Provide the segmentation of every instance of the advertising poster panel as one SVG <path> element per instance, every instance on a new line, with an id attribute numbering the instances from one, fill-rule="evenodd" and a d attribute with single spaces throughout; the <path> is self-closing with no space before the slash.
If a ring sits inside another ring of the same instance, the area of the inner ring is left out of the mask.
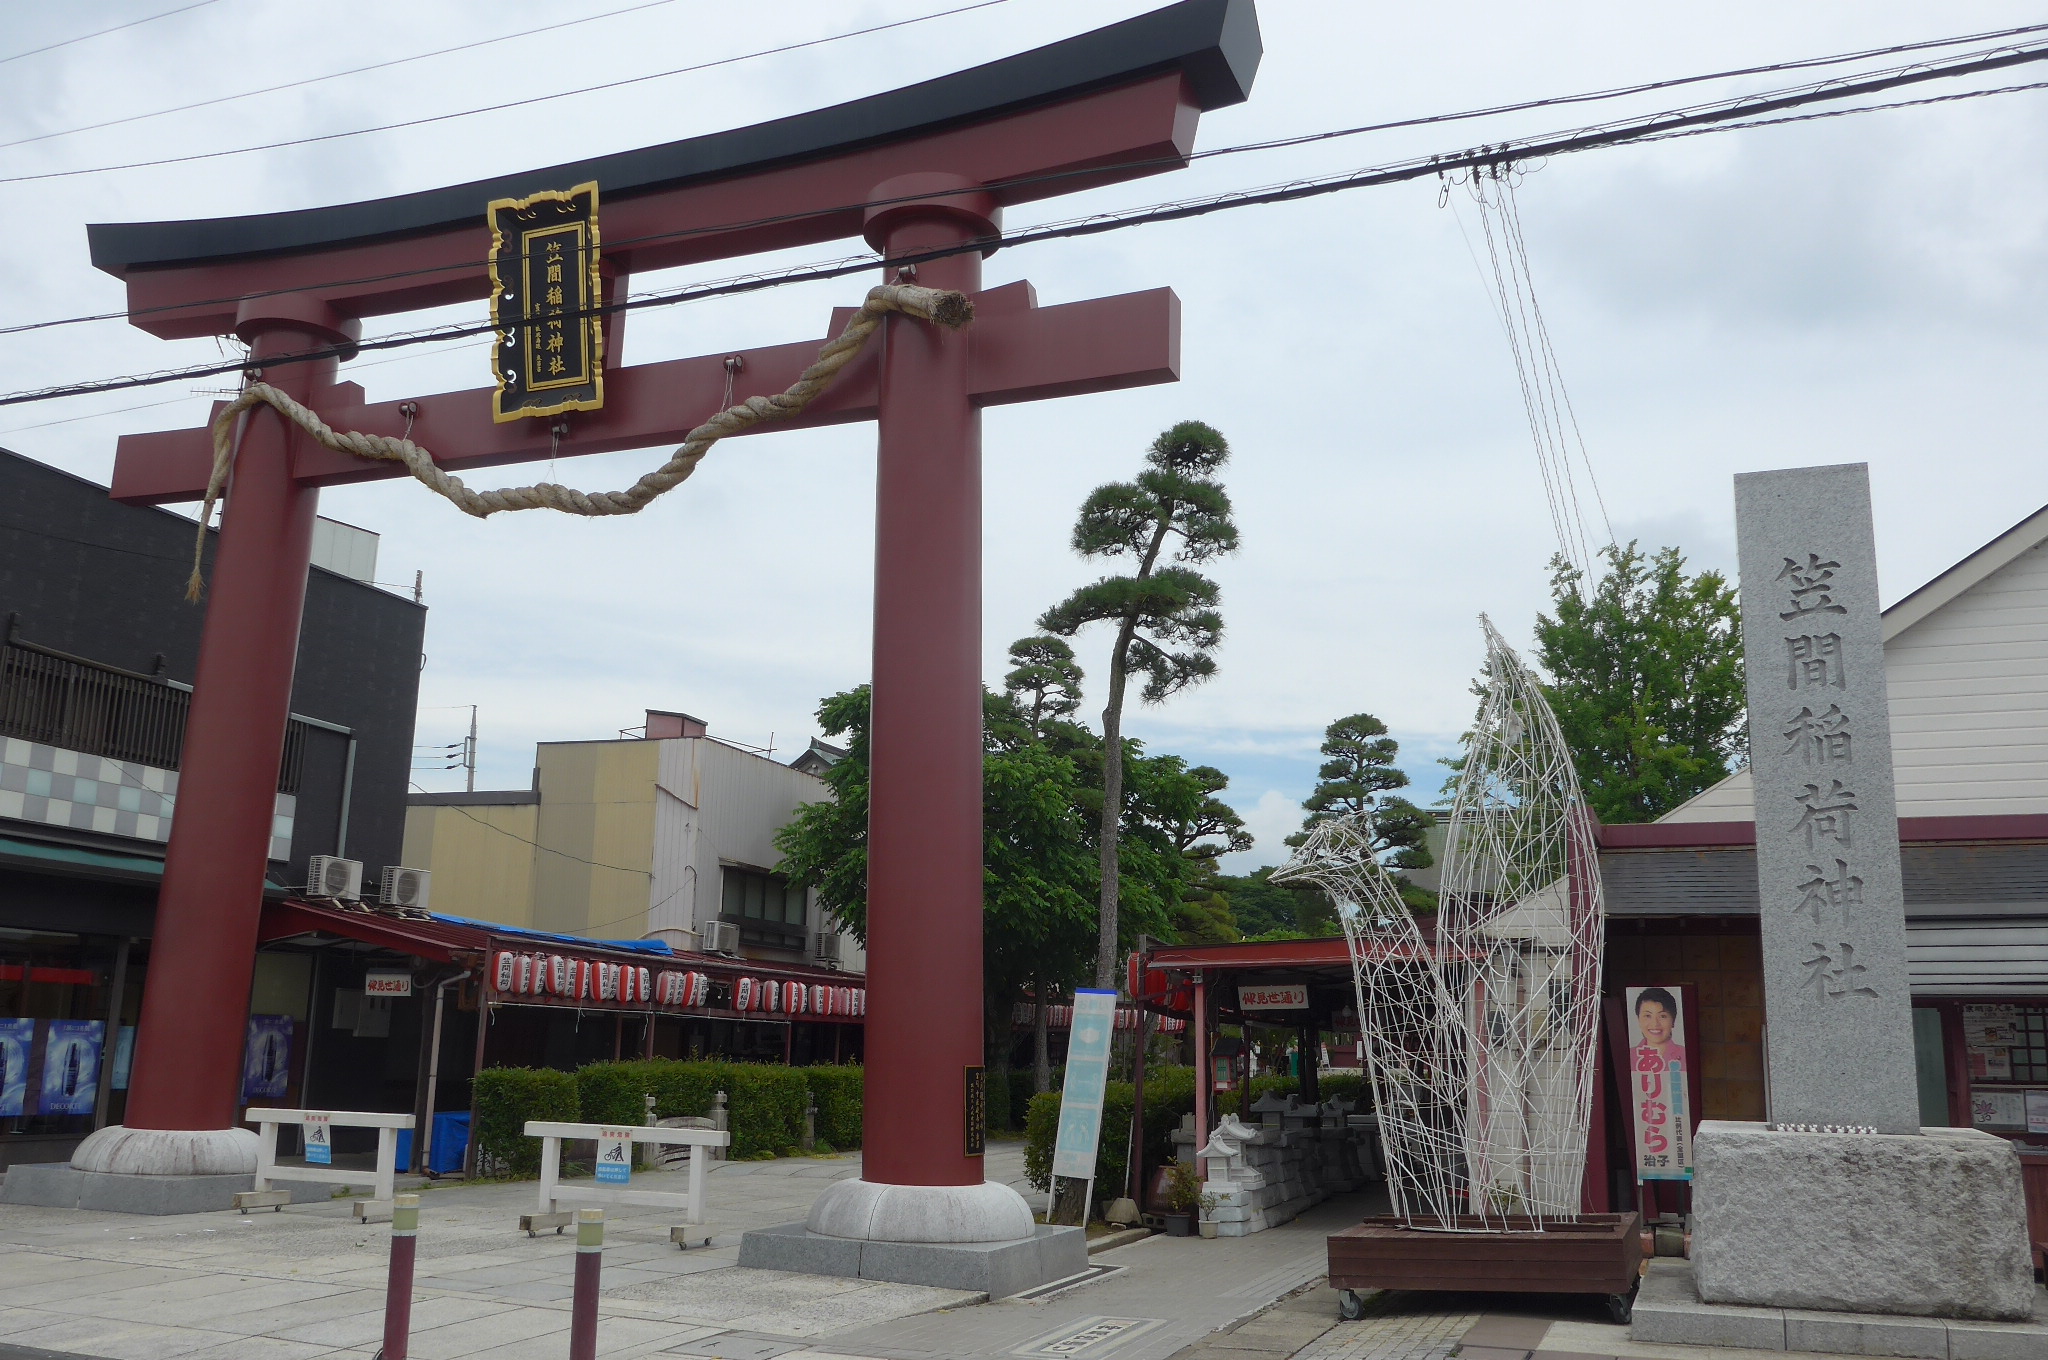
<path id="1" fill-rule="evenodd" d="M 0 1117 L 18 1117 L 27 1113 L 27 1085 L 33 1045 L 35 1020 L 23 1018 L 0 1019 Z"/>
<path id="2" fill-rule="evenodd" d="M 104 1021 L 52 1020 L 46 1022 L 40 1114 L 91 1114 L 96 1106 L 98 1077 L 104 1030 Z"/>
<path id="3" fill-rule="evenodd" d="M 1627 987 L 1629 1042 L 1628 1076 L 1639 1180 L 1692 1180 L 1689 1094 L 1685 1073 L 1685 1020 L 1678 987 Z"/>
<path id="4" fill-rule="evenodd" d="M 280 1099 L 287 1093 L 292 1045 L 292 1019 L 287 1015 L 252 1015 L 248 1019 L 248 1026 L 242 1092 L 244 1103 Z"/>

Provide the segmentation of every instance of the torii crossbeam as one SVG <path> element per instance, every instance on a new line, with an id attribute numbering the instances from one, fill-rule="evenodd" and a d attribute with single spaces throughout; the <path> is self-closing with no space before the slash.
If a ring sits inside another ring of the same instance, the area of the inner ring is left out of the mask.
<path id="1" fill-rule="evenodd" d="M 621 300 L 632 273 L 861 235 L 887 259 L 998 237 L 1002 208 L 1184 166 L 1201 112 L 1245 99 L 1261 52 L 1252 0 L 1185 0 L 1162 10 L 992 64 L 815 113 L 566 166 L 378 201 L 245 218 L 90 227 L 94 263 L 126 281 L 132 323 L 164 338 L 238 334 L 257 367 L 294 352 L 358 339 L 362 319 L 488 296 L 486 203 L 594 180 L 601 186 L 606 299 Z M 923 1220 L 930 1240 L 974 1241 L 1032 1232 L 1020 1198 L 987 1186 L 967 1128 L 967 1069 L 981 1066 L 981 407 L 1177 380 L 1179 303 L 1168 289 L 1040 308 L 1029 283 L 981 291 L 981 250 L 919 264 L 916 282 L 973 296 L 978 319 L 956 334 L 901 316 L 792 425 L 876 420 L 878 437 L 864 1180 L 843 1183 L 841 1236 L 904 1239 Z M 77 1165 L 110 1173 L 153 1170 L 168 1141 L 199 1154 L 195 1169 L 241 1170 L 230 1135 L 269 836 L 274 778 L 284 736 L 318 487 L 405 474 L 401 467 L 329 452 L 269 410 L 252 411 L 242 437 L 213 572 L 126 1120 L 81 1147 Z M 608 370 L 604 409 L 572 415 L 556 446 L 547 420 L 492 421 L 490 388 L 370 405 L 331 360 L 266 368 L 262 377 L 347 431 L 410 434 L 449 470 L 672 443 L 725 401 L 729 357 L 741 357 L 734 397 L 780 392 L 817 353 L 817 340 Z M 199 499 L 212 457 L 205 429 L 122 437 L 112 494 L 140 505 Z M 610 314 L 605 355 L 615 357 L 624 313 Z"/>

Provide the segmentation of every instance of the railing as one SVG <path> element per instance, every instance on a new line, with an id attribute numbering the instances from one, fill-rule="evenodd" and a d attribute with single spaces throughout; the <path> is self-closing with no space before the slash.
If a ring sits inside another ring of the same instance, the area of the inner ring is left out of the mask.
<path id="1" fill-rule="evenodd" d="M 179 767 L 190 696 L 190 689 L 168 680 L 97 663 L 12 638 L 0 645 L 0 735 L 116 760 L 176 771 Z M 307 724 L 295 719 L 289 722 L 278 784 L 279 792 L 297 794 L 301 780 Z"/>

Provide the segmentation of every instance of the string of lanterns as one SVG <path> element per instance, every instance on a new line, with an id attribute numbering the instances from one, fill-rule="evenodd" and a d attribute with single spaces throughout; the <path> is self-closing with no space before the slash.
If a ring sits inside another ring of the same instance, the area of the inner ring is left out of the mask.
<path id="1" fill-rule="evenodd" d="M 703 971 L 659 969 L 641 965 L 611 963 L 559 955 L 499 951 L 492 956 L 489 978 L 494 991 L 507 996 L 545 996 L 563 1000 L 683 1008 L 703 1007 L 710 1001 L 713 978 Z M 866 988 L 742 976 L 731 982 L 731 1010 L 786 1015 L 806 1014 L 854 1018 L 866 1015 Z"/>

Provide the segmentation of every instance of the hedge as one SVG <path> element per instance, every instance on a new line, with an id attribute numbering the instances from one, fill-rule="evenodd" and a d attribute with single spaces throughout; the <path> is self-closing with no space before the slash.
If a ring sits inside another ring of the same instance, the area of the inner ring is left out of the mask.
<path id="1" fill-rule="evenodd" d="M 490 1068 L 476 1076 L 473 1087 L 475 1106 L 475 1136 L 478 1152 L 518 1176 L 538 1175 L 541 1143 L 523 1133 L 528 1120 L 578 1121 L 579 1115 L 578 1081 L 574 1074 L 548 1069 Z"/>
<path id="2" fill-rule="evenodd" d="M 851 1149 L 861 1144 L 864 1086 L 864 1069 L 857 1065 L 819 1065 L 801 1069 L 816 1107 L 815 1133 L 818 1139 L 834 1149 Z"/>
<path id="3" fill-rule="evenodd" d="M 1020 1069 L 1012 1068 L 1008 1075 L 1009 1107 L 1007 1129 L 1017 1131 L 1025 1128 L 1029 1105 L 1035 1094 L 1033 1070 L 1028 1064 Z M 1061 1064 L 1050 1067 L 1049 1090 L 1057 1092 L 1063 1086 L 1064 1068 Z M 992 1131 L 998 1126 L 992 1116 L 989 1124 Z"/>
<path id="4" fill-rule="evenodd" d="M 776 1065 L 712 1061 L 656 1059 L 593 1063 L 576 1072 L 583 1122 L 639 1125 L 645 1118 L 644 1095 L 655 1095 L 657 1118 L 711 1116 L 715 1091 L 724 1090 L 728 1096 L 728 1128 L 732 1136 L 728 1155 L 738 1161 L 786 1155 L 798 1149 L 809 1090 L 804 1070 Z"/>

